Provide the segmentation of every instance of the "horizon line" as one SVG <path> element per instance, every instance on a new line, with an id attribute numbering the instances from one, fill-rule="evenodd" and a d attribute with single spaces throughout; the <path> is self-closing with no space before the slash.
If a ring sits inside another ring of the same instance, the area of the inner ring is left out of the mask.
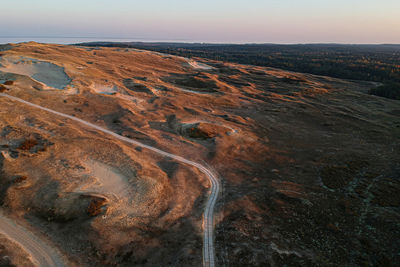
<path id="1" fill-rule="evenodd" d="M 257 42 L 245 41 L 241 42 L 217 41 L 202 41 L 186 39 L 165 39 L 151 38 L 129 37 L 98 37 L 76 36 L 0 36 L 0 39 L 13 39 L 11 38 L 20 39 L 28 38 L 49 39 L 97 39 L 101 42 L 112 42 L 107 40 L 131 40 L 143 43 L 171 43 L 194 44 L 227 44 L 250 45 L 254 44 L 265 45 L 319 45 L 358 45 L 400 45 L 400 43 L 394 43 L 378 42 L 374 43 L 344 42 L 305 42 Z M 115 43 L 123 43 L 121 42 L 114 42 Z"/>

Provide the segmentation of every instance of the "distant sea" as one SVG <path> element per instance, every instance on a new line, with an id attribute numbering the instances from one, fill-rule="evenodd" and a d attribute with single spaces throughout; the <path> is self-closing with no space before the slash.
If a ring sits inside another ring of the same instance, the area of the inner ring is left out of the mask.
<path id="1" fill-rule="evenodd" d="M 149 39 L 121 38 L 123 39 L 111 38 L 96 38 L 74 37 L 0 37 L 0 44 L 13 43 L 17 43 L 33 41 L 40 43 L 44 43 L 67 44 L 73 44 L 87 42 L 105 41 L 110 42 L 192 42 L 189 40 L 167 40 Z"/>

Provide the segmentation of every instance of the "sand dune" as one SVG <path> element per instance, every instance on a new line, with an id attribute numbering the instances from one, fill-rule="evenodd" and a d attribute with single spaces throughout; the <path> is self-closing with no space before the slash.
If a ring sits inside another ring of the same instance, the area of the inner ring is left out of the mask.
<path id="1" fill-rule="evenodd" d="M 89 161 L 85 163 L 85 165 L 89 172 L 88 173 L 91 177 L 88 182 L 81 186 L 77 191 L 92 193 L 98 193 L 111 196 L 115 199 L 124 198 L 129 198 L 129 184 L 126 177 L 113 168 L 107 165 L 100 162 L 94 161 Z"/>

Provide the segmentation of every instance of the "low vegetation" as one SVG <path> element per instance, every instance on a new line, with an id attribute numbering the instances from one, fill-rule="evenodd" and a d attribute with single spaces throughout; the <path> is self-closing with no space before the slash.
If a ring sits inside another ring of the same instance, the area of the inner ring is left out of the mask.
<path id="1" fill-rule="evenodd" d="M 375 95 L 379 96 L 393 99 L 400 100 L 400 83 L 397 83 L 391 82 L 375 88 L 370 89 L 369 93 Z"/>
<path id="2" fill-rule="evenodd" d="M 36 146 L 37 144 L 38 146 L 38 141 L 36 139 L 30 138 L 31 139 L 27 139 L 17 148 L 19 149 L 27 151 Z"/>
<path id="3" fill-rule="evenodd" d="M 278 68 L 299 72 L 308 73 L 346 79 L 372 81 L 384 83 L 382 87 L 370 90 L 371 94 L 394 99 L 399 99 L 400 69 L 400 45 L 349 45 L 327 44 L 292 45 L 258 44 L 239 45 L 227 44 L 196 44 L 174 43 L 109 43 L 105 42 L 99 43 L 97 42 L 84 44 L 88 46 L 127 47 L 150 50 L 187 57 L 199 57 L 222 61 Z"/>

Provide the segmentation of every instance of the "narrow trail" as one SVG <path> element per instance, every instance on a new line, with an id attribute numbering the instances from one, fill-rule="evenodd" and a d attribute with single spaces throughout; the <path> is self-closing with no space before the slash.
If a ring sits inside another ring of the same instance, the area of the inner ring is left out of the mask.
<path id="1" fill-rule="evenodd" d="M 215 206 L 220 189 L 220 183 L 216 174 L 215 174 L 207 168 L 200 164 L 177 155 L 169 153 L 151 146 L 139 142 L 117 134 L 111 131 L 81 119 L 47 108 L 41 106 L 7 94 L 0 93 L 0 96 L 22 103 L 35 108 L 43 110 L 48 112 L 80 123 L 84 125 L 110 135 L 120 140 L 152 151 L 156 153 L 176 160 L 196 168 L 206 175 L 210 182 L 211 187 L 209 196 L 203 216 L 203 225 L 204 229 L 203 244 L 203 265 L 206 267 L 215 267 L 214 231 L 214 212 Z"/>

